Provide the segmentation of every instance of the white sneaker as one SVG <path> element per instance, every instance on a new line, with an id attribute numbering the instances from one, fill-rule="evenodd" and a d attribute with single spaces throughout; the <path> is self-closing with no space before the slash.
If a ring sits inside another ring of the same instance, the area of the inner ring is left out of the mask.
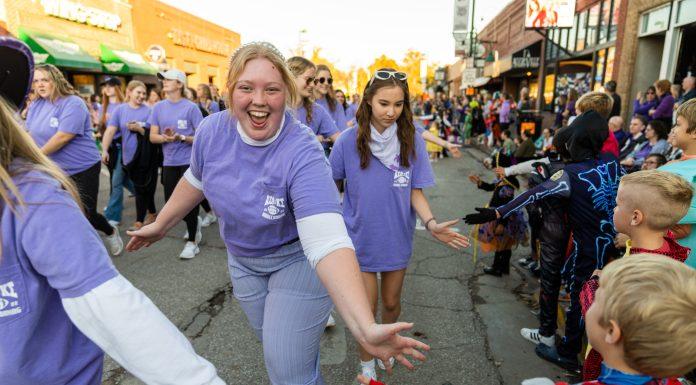
<path id="1" fill-rule="evenodd" d="M 386 368 L 383 362 L 379 359 L 377 359 L 377 364 L 381 370 L 386 370 Z M 395 362 L 395 358 L 394 357 L 390 357 L 389 360 L 390 367 L 394 368 L 393 367 Z"/>
<path id="2" fill-rule="evenodd" d="M 424 230 L 426 229 L 423 225 L 420 219 L 421 218 L 416 218 L 416 222 L 415 229 L 418 230 Z"/>
<path id="3" fill-rule="evenodd" d="M 336 322 L 332 314 L 330 314 L 326 324 L 326 328 L 328 328 L 336 326 Z"/>
<path id="4" fill-rule="evenodd" d="M 377 381 L 377 377 L 374 360 L 370 360 L 372 361 L 365 362 L 361 361 L 360 363 L 361 367 L 361 374 L 368 379 Z"/>
<path id="5" fill-rule="evenodd" d="M 106 242 L 109 246 L 110 252 L 113 256 L 117 256 L 121 254 L 123 250 L 124 246 L 123 240 L 120 236 L 119 231 L 117 227 L 113 226 L 114 231 L 112 235 L 106 237 Z"/>
<path id="6" fill-rule="evenodd" d="M 195 240 L 196 245 L 197 245 L 201 242 L 202 238 L 202 234 L 201 230 L 202 226 L 202 220 L 199 216 L 197 219 L 197 227 L 196 231 Z"/>
<path id="7" fill-rule="evenodd" d="M 201 223 L 202 228 L 203 227 L 207 227 L 216 222 L 217 220 L 217 218 L 215 214 L 211 211 L 205 215 Z"/>
<path id="8" fill-rule="evenodd" d="M 108 223 L 113 227 L 118 227 L 120 224 L 120 222 L 112 220 L 108 220 Z"/>
<path id="9" fill-rule="evenodd" d="M 522 328 L 520 332 L 523 337 L 529 341 L 537 345 L 541 343 L 550 347 L 555 347 L 555 336 L 545 337 L 540 334 L 538 329 Z"/>
<path id="10" fill-rule="evenodd" d="M 188 241 L 190 242 L 187 242 L 183 250 L 179 256 L 180 259 L 191 259 L 195 257 L 200 251 L 197 245 L 193 242 Z"/>

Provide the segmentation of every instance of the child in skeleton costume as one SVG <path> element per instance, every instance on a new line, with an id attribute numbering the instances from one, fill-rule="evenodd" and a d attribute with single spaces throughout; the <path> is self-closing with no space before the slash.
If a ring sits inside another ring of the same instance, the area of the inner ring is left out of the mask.
<path id="1" fill-rule="evenodd" d="M 578 369 L 577 355 L 580 351 L 584 329 L 581 322 L 579 294 L 583 284 L 591 275 L 594 270 L 603 268 L 608 256 L 616 253 L 613 241 L 615 234 L 612 218 L 619 181 L 623 173 L 616 158 L 612 155 L 600 152 L 608 134 L 607 120 L 591 109 L 577 117 L 572 124 L 558 132 L 554 139 L 554 145 L 561 154 L 565 163 L 563 170 L 556 172 L 550 179 L 520 195 L 509 203 L 496 209 L 476 208 L 479 213 L 466 215 L 466 221 L 471 224 L 484 223 L 501 218 L 505 218 L 529 204 L 551 197 L 558 197 L 568 200 L 568 223 L 573 235 L 572 249 L 568 266 L 570 277 L 570 293 L 571 301 L 567 316 L 565 336 L 558 348 L 544 344 L 537 345 L 536 352 L 540 357 L 568 369 Z"/>

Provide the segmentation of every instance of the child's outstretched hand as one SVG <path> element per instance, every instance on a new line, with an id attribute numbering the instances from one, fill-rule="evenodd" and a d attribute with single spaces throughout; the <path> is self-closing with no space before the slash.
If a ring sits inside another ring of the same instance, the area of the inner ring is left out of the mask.
<path id="1" fill-rule="evenodd" d="M 481 224 L 485 223 L 490 222 L 499 218 L 499 214 L 495 209 L 489 208 L 476 208 L 474 209 L 479 212 L 466 215 L 464 218 L 465 223 L 470 224 Z"/>
<path id="2" fill-rule="evenodd" d="M 473 183 L 478 185 L 479 184 L 481 180 L 480 176 L 473 174 L 471 175 L 469 175 L 468 179 Z"/>

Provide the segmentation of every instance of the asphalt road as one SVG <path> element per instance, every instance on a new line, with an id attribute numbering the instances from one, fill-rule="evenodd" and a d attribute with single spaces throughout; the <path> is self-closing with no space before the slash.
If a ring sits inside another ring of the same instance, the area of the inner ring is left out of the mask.
<path id="1" fill-rule="evenodd" d="M 397 366 L 392 376 L 383 378 L 389 384 L 478 384 L 519 384 L 523 379 L 542 376 L 557 379 L 567 379 L 561 370 L 538 359 L 534 354 L 534 346 L 520 337 L 519 328 L 537 326 L 534 314 L 524 300 L 537 284 L 517 268 L 506 279 L 481 275 L 482 265 L 491 261 L 492 254 L 479 255 L 477 265 L 472 260 L 472 247 L 464 251 L 455 251 L 437 242 L 424 231 L 417 231 L 411 265 L 408 270 L 403 293 L 402 320 L 414 322 L 415 326 L 410 334 L 431 345 L 428 361 L 418 365 L 413 373 Z M 194 260 L 178 260 L 178 255 L 183 247 L 184 225 L 180 224 L 163 240 L 149 248 L 114 258 L 115 265 L 122 274 L 141 290 L 191 339 L 196 351 L 215 365 L 221 377 L 229 384 L 268 384 L 261 348 L 236 301 L 232 298 L 224 245 L 219 236 L 217 223 L 205 229 L 200 253 Z M 438 186 L 427 191 L 434 214 L 441 219 L 459 217 L 488 202 L 489 193 L 478 190 L 465 178 L 471 173 L 480 173 L 485 181 L 492 179 L 492 174 L 484 170 L 479 161 L 483 154 L 470 148 L 461 159 L 443 159 L 433 164 Z M 355 341 L 339 319 L 338 325 L 325 333 L 321 349 L 322 371 L 327 384 L 352 384 L 359 368 Z M 108 357 L 104 369 L 104 384 L 142 384 Z M 125 229 L 132 223 L 135 213 L 134 198 L 125 198 L 124 223 L 120 229 L 125 239 Z M 100 195 L 101 208 L 108 197 L 108 184 L 103 172 Z M 528 248 L 520 248 L 512 255 L 514 260 L 529 253 Z M 162 204 L 161 184 L 157 191 L 158 209 Z M 460 222 L 460 230 L 468 233 L 469 227 Z"/>

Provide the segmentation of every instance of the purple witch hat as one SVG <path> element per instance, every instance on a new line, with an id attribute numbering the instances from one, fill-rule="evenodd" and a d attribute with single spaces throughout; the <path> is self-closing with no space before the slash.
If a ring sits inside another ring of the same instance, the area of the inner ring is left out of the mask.
<path id="1" fill-rule="evenodd" d="M 0 95 L 19 108 L 22 108 L 30 89 L 32 83 L 34 63 L 33 56 L 29 48 L 22 42 L 11 37 L 5 36 L 0 36 L 0 71 Z"/>

